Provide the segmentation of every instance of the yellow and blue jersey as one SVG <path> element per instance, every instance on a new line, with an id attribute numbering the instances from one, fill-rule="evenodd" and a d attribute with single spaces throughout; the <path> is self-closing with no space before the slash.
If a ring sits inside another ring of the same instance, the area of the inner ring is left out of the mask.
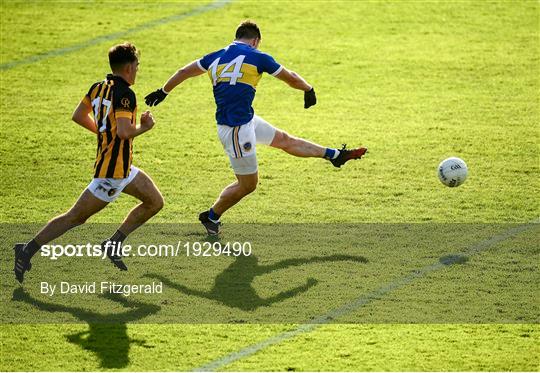
<path id="1" fill-rule="evenodd" d="M 225 48 L 202 57 L 197 63 L 200 68 L 208 73 L 213 85 L 213 91 L 216 104 L 216 120 L 219 125 L 238 126 L 248 123 L 254 117 L 254 111 L 252 107 L 257 85 L 264 72 L 275 76 L 282 70 L 282 66 L 275 61 L 271 56 L 256 49 L 247 44 L 235 41 Z"/>

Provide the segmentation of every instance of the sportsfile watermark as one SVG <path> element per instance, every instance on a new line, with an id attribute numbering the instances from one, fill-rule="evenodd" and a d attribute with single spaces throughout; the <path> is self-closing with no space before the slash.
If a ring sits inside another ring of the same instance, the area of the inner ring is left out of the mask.
<path id="1" fill-rule="evenodd" d="M 182 324 L 237 323 L 307 323 L 331 319 L 341 323 L 362 324 L 387 323 L 540 323 L 540 306 L 537 289 L 540 281 L 538 241 L 540 224 L 342 224 L 228 224 L 218 237 L 208 237 L 203 227 L 193 224 L 148 224 L 133 232 L 122 245 L 112 242 L 105 248 L 100 244 L 118 228 L 114 224 L 90 224 L 79 227 L 43 247 L 31 260 L 32 268 L 26 273 L 22 287 L 15 278 L 13 250 L 0 250 L 1 282 L 0 323 L 178 323 Z M 27 242 L 41 225 L 0 225 L 0 243 L 7 249 L 19 242 Z M 119 255 L 128 270 L 122 270 L 105 252 Z"/>
<path id="2" fill-rule="evenodd" d="M 175 244 L 141 244 L 134 246 L 113 241 L 109 241 L 102 245 L 89 243 L 83 244 L 53 244 L 43 245 L 40 251 L 40 255 L 51 260 L 56 260 L 62 257 L 99 257 L 104 260 L 109 256 L 134 257 L 164 257 L 193 256 L 197 257 L 226 256 L 250 256 L 253 251 L 251 242 L 219 242 L 179 241 Z"/>

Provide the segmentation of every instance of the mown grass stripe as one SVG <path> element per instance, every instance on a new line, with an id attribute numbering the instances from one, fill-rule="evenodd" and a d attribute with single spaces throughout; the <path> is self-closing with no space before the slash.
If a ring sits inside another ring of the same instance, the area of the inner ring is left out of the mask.
<path id="1" fill-rule="evenodd" d="M 0 71 L 5 71 L 23 65 L 33 64 L 52 57 L 60 56 L 79 51 L 88 47 L 96 45 L 106 41 L 112 40 L 130 35 L 142 31 L 166 24 L 179 21 L 189 17 L 197 15 L 216 9 L 221 8 L 233 0 L 215 0 L 214 2 L 200 6 L 189 11 L 161 18 L 121 31 L 100 36 L 69 46 L 29 56 L 23 59 L 7 62 L 0 65 Z"/>

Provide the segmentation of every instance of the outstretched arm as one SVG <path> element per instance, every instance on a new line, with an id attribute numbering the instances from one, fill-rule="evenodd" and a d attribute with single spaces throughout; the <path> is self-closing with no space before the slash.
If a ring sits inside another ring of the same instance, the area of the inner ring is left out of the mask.
<path id="1" fill-rule="evenodd" d="M 180 69 L 172 76 L 169 79 L 166 83 L 163 88 L 166 93 L 170 93 L 173 89 L 184 81 L 190 78 L 203 74 L 205 71 L 200 69 L 196 61 L 194 61 L 189 64 L 185 66 Z"/>
<path id="2" fill-rule="evenodd" d="M 170 77 L 163 87 L 156 90 L 145 97 L 145 101 L 147 105 L 152 106 L 158 105 L 162 101 L 166 98 L 166 97 L 173 89 L 184 81 L 190 78 L 200 75 L 205 72 L 198 66 L 197 61 L 194 61 L 189 64 L 183 67 Z"/>
<path id="3" fill-rule="evenodd" d="M 283 81 L 293 88 L 307 92 L 311 90 L 312 86 L 307 83 L 306 80 L 296 73 L 285 68 L 284 68 L 275 76 L 279 79 Z"/>
<path id="4" fill-rule="evenodd" d="M 304 91 L 304 108 L 308 108 L 316 104 L 316 99 L 315 92 L 312 86 L 306 82 L 306 80 L 296 73 L 285 68 L 281 68 L 283 69 L 275 76 L 286 83 L 291 87 L 300 90 Z"/>

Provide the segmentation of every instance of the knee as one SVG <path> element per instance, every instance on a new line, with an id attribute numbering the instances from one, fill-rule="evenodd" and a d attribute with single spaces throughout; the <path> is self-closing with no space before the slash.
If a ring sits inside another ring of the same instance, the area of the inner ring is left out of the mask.
<path id="1" fill-rule="evenodd" d="M 287 133 L 283 133 L 282 141 L 282 145 L 281 148 L 284 149 L 291 148 L 289 147 L 293 146 L 296 139 L 296 138 L 292 136 Z"/>
<path id="2" fill-rule="evenodd" d="M 271 144 L 271 146 L 281 149 L 284 149 L 290 146 L 291 141 L 291 137 L 288 133 L 280 131 L 278 131 L 275 136 L 273 141 Z"/>
<path id="3" fill-rule="evenodd" d="M 155 213 L 159 212 L 164 206 L 164 201 L 163 196 L 159 193 L 151 199 L 149 206 L 151 210 Z"/>

